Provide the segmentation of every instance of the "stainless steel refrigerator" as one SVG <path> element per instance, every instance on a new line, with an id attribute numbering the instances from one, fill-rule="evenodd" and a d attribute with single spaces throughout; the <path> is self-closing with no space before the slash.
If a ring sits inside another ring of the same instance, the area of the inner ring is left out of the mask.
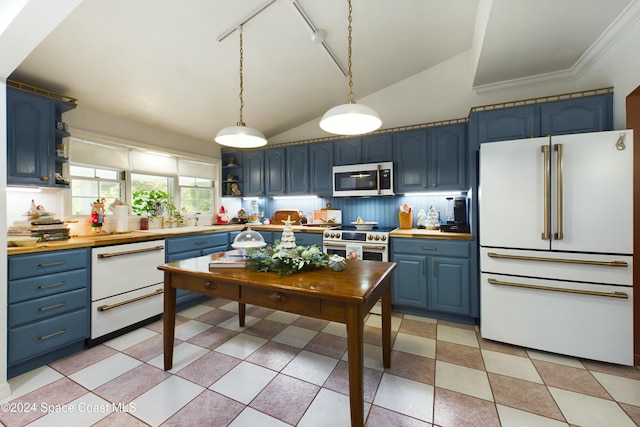
<path id="1" fill-rule="evenodd" d="M 480 331 L 484 338 L 566 355 L 629 365 L 633 365 L 633 289 L 632 274 L 633 252 L 633 131 L 611 131 L 487 143 L 481 145 L 479 188 L 481 291 Z"/>

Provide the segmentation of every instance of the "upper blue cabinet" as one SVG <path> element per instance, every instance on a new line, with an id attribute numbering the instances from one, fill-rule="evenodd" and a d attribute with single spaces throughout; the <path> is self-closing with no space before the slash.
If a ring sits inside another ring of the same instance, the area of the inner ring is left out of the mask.
<path id="1" fill-rule="evenodd" d="M 613 93 L 590 96 L 504 108 L 480 111 L 472 113 L 469 124 L 469 140 L 479 143 L 553 135 L 605 131 L 613 129 L 613 115 L 612 111 Z"/>
<path id="2" fill-rule="evenodd" d="M 432 191 L 463 191 L 467 190 L 466 173 L 466 124 L 461 124 L 448 125 L 395 133 L 394 151 L 395 179 L 396 192 L 400 193 Z"/>
<path id="3" fill-rule="evenodd" d="M 65 150 L 61 148 L 64 138 L 69 136 L 65 126 L 61 119 L 62 113 L 75 108 L 74 104 L 49 98 L 7 86 L 7 184 L 12 185 L 33 185 L 43 187 L 68 187 L 68 183 L 56 182 L 56 172 L 62 177 L 64 172 L 61 165 L 67 162 Z"/>
<path id="4" fill-rule="evenodd" d="M 393 159 L 393 147 L 392 143 L 393 137 L 391 133 L 385 133 L 353 138 L 334 140 L 334 165 L 343 165 L 363 163 L 370 163 L 390 161 Z"/>
<path id="5" fill-rule="evenodd" d="M 334 149 L 332 141 L 297 145 L 286 147 L 287 183 L 287 195 L 307 195 L 330 196 L 333 190 L 332 183 L 332 170 Z"/>

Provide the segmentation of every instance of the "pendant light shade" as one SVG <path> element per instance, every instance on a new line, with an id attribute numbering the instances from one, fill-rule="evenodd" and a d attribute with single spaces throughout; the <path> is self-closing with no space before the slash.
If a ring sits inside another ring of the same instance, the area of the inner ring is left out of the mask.
<path id="1" fill-rule="evenodd" d="M 255 148 L 263 146 L 267 143 L 265 136 L 257 129 L 242 125 L 238 125 L 234 126 L 226 127 L 219 131 L 214 140 L 221 145 L 236 148 Z"/>
<path id="2" fill-rule="evenodd" d="M 240 101 L 240 114 L 238 123 L 234 126 L 226 127 L 219 131 L 214 140 L 221 145 L 236 148 L 255 148 L 263 146 L 268 143 L 265 137 L 259 130 L 246 126 L 243 120 L 243 109 L 244 105 L 243 98 L 243 42 L 242 25 L 238 27 L 240 43 L 240 91 L 239 95 Z"/>
<path id="3" fill-rule="evenodd" d="M 320 127 L 324 130 L 331 133 L 343 135 L 355 135 L 367 133 L 377 129 L 381 126 L 382 122 L 377 113 L 371 108 L 364 105 L 352 103 L 348 103 L 333 107 L 324 114 L 320 123 Z"/>
<path id="4" fill-rule="evenodd" d="M 324 130 L 330 133 L 342 135 L 357 135 L 371 132 L 377 129 L 381 126 L 382 122 L 377 113 L 370 107 L 355 103 L 353 91 L 352 58 L 352 9 L 351 0 L 348 0 L 348 65 L 349 91 L 346 103 L 332 108 L 325 113 L 320 122 L 320 127 Z"/>

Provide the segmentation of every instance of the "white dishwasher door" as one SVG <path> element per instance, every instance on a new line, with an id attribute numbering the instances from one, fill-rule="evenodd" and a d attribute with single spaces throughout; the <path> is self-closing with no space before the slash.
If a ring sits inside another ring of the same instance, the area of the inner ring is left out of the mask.
<path id="1" fill-rule="evenodd" d="M 156 267 L 164 263 L 164 240 L 154 241 L 96 248 L 92 249 L 92 287 L 91 320 L 91 338 L 94 339 L 163 313 L 163 273 Z"/>

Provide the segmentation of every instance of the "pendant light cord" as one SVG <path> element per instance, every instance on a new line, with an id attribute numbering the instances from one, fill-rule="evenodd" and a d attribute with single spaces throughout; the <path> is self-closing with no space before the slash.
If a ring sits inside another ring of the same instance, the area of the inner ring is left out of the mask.
<path id="1" fill-rule="evenodd" d="M 348 69 L 349 87 L 349 91 L 347 99 L 347 104 L 354 104 L 353 82 L 352 73 L 352 7 L 351 0 L 348 0 Z"/>
<path id="2" fill-rule="evenodd" d="M 240 88 L 239 97 L 240 101 L 239 118 L 238 126 L 245 126 L 245 123 L 243 121 L 243 109 L 244 105 L 243 98 L 243 37 L 242 26 L 239 26 L 239 35 L 240 55 L 239 76 Z"/>

